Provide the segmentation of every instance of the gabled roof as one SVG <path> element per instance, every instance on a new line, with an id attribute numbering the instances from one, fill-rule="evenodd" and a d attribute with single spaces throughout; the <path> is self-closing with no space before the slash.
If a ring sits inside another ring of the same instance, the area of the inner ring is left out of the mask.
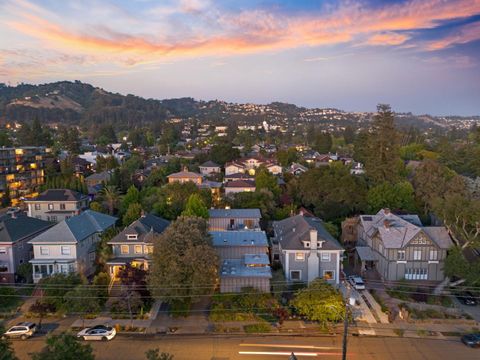
<path id="1" fill-rule="evenodd" d="M 273 226 L 275 234 L 275 238 L 279 241 L 282 249 L 289 250 L 305 250 L 304 242 L 310 242 L 310 230 L 317 230 L 317 242 L 324 241 L 320 250 L 343 250 L 343 249 L 337 240 L 331 236 L 325 228 L 321 219 L 314 217 L 305 217 L 301 215 L 296 215 L 280 221 L 274 221 Z"/>
<path id="2" fill-rule="evenodd" d="M 117 220 L 115 217 L 90 210 L 86 210 L 79 215 L 67 219 L 57 224 L 38 236 L 31 240 L 30 243 L 34 244 L 39 243 L 76 243 L 96 233 L 100 233 L 113 226 Z"/>
<path id="3" fill-rule="evenodd" d="M 225 175 L 224 179 L 239 179 L 254 180 L 255 177 L 247 173 L 233 173 L 235 174 Z"/>
<path id="4" fill-rule="evenodd" d="M 220 165 L 219 165 L 214 162 L 210 160 L 200 165 L 200 167 L 220 167 Z"/>
<path id="5" fill-rule="evenodd" d="M 128 226 L 121 232 L 109 241 L 108 244 L 132 243 L 134 242 L 147 243 L 151 243 L 156 235 L 160 234 L 169 226 L 170 222 L 162 218 L 155 216 L 151 214 L 146 214 L 138 219 Z M 126 235 L 137 235 L 137 239 L 128 239 Z"/>
<path id="6" fill-rule="evenodd" d="M 85 180 L 104 181 L 106 181 L 110 179 L 112 174 L 111 173 L 110 171 L 106 170 L 104 171 L 99 173 L 95 173 L 85 178 Z"/>
<path id="7" fill-rule="evenodd" d="M 13 243 L 22 239 L 24 239 L 52 227 L 55 223 L 50 222 L 26 216 L 27 215 L 18 215 L 14 218 L 8 215 L 4 215 L 0 220 L 0 242 L 11 242 Z"/>
<path id="8" fill-rule="evenodd" d="M 26 201 L 28 202 L 43 201 L 45 202 L 50 201 L 54 202 L 59 201 L 79 201 L 84 200 L 88 198 L 88 196 L 72 190 L 68 189 L 49 189 L 39 194 L 36 198 Z"/>
<path id="9" fill-rule="evenodd" d="M 259 219 L 261 218 L 261 214 L 259 209 L 209 209 L 209 217 L 212 218 L 254 218 Z"/>
<path id="10" fill-rule="evenodd" d="M 175 173 L 174 173 L 167 176 L 167 178 L 202 178 L 202 175 L 193 172 L 187 171 L 183 171 Z"/>
<path id="11" fill-rule="evenodd" d="M 414 215 L 406 215 L 398 216 L 385 209 L 381 209 L 376 215 L 364 215 L 360 216 L 360 221 L 367 235 L 372 239 L 377 233 L 382 241 L 385 248 L 400 249 L 404 247 L 414 238 L 422 232 L 433 242 L 441 248 L 447 249 L 453 245 L 447 230 L 443 227 L 426 227 L 422 226 L 419 218 Z"/>

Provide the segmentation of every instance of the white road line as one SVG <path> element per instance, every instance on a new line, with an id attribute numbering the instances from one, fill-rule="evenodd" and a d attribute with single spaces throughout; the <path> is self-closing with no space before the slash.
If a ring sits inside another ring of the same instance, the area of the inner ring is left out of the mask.
<path id="1" fill-rule="evenodd" d="M 298 345 L 278 344 L 248 344 L 243 343 L 238 345 L 240 346 L 255 347 L 267 347 L 288 348 L 295 348 L 310 349 L 314 349 L 331 350 L 340 349 L 340 347 L 330 347 L 326 346 L 322 347 L 323 346 L 305 345 Z"/>
<path id="2" fill-rule="evenodd" d="M 264 352 L 244 351 L 239 351 L 240 356 L 241 355 L 272 355 L 283 356 L 287 356 L 291 355 L 291 352 Z M 318 357 L 317 353 L 307 352 L 303 352 L 297 353 L 296 351 L 295 355 L 302 356 Z"/>

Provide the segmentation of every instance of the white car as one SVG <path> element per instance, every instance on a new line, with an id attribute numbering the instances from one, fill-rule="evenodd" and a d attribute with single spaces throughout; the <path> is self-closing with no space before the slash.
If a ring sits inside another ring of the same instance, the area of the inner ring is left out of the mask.
<path id="1" fill-rule="evenodd" d="M 365 285 L 362 278 L 359 276 L 349 276 L 348 279 L 349 283 L 357 290 L 365 290 Z"/>
<path id="2" fill-rule="evenodd" d="M 23 340 L 25 340 L 32 336 L 36 331 L 36 325 L 35 323 L 27 322 L 21 322 L 14 326 L 13 326 L 6 331 L 2 336 L 3 339 L 8 338 L 19 338 Z"/>
<path id="3" fill-rule="evenodd" d="M 82 338 L 85 340 L 97 340 L 108 341 L 113 339 L 116 335 L 116 331 L 113 327 L 101 325 L 98 325 L 93 327 L 84 329 L 77 334 L 77 338 Z"/>

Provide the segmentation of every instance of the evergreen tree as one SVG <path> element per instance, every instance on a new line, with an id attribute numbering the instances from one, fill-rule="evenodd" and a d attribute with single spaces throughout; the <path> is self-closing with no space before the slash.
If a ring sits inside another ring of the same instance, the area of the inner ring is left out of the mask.
<path id="1" fill-rule="evenodd" d="M 199 194 L 192 194 L 188 199 L 186 205 L 185 204 L 185 209 L 182 213 L 182 216 L 188 216 L 192 217 L 193 216 L 200 217 L 205 219 L 209 219 L 209 214 L 208 210 Z"/>

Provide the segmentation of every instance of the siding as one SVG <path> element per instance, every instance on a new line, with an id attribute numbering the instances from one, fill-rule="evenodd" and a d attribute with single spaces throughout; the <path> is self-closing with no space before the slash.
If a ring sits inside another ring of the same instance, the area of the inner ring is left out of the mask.
<path id="1" fill-rule="evenodd" d="M 220 292 L 222 293 L 237 292 L 241 292 L 242 288 L 252 287 L 262 292 L 270 292 L 270 278 L 250 277 L 240 277 L 236 278 L 232 277 L 233 278 L 228 278 L 222 278 L 220 285 Z"/>

